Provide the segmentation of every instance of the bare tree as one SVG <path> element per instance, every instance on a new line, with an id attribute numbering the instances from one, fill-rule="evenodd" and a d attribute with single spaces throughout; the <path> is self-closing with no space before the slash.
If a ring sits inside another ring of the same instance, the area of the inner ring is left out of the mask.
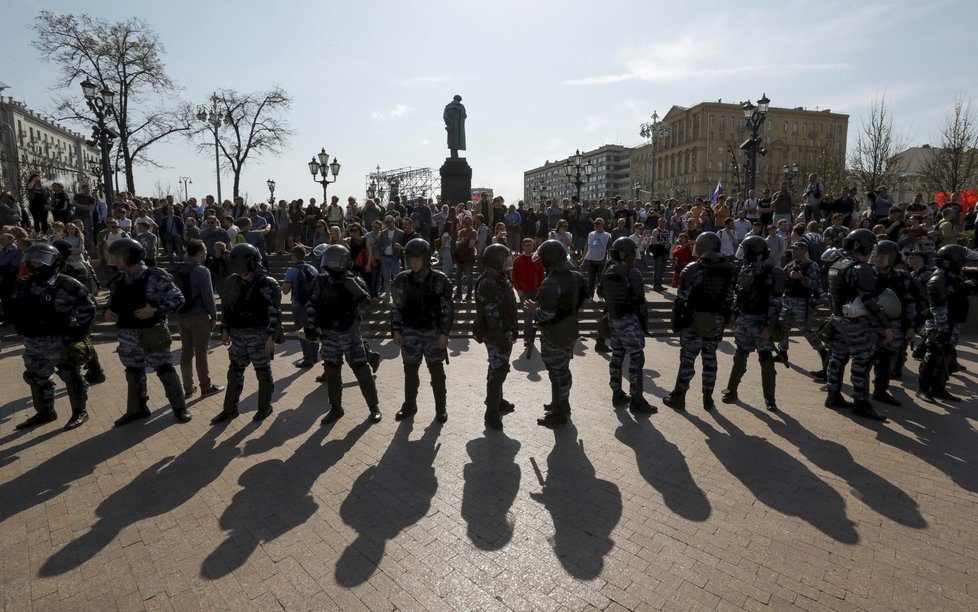
<path id="1" fill-rule="evenodd" d="M 209 154 L 214 147 L 215 133 L 222 160 L 222 166 L 233 174 L 233 196 L 238 198 L 242 170 L 248 159 L 257 159 L 268 153 L 279 153 L 287 144 L 292 132 L 287 120 L 280 116 L 290 108 L 293 99 L 280 87 L 276 86 L 266 92 L 240 93 L 233 89 L 220 89 L 213 96 L 224 120 L 216 127 L 203 121 L 197 123 L 204 125 L 187 134 L 195 142 L 197 150 L 203 154 Z M 204 117 L 199 114 L 204 111 L 197 111 L 199 119 Z"/>
<path id="2" fill-rule="evenodd" d="M 125 21 L 113 22 L 87 15 L 60 14 L 42 10 L 33 25 L 37 36 L 33 44 L 46 60 L 59 66 L 62 75 L 55 88 L 66 90 L 87 78 L 99 87 L 116 93 L 114 111 L 108 119 L 118 135 L 119 153 L 123 161 L 127 190 L 134 193 L 133 165 L 144 164 L 160 167 L 147 153 L 151 146 L 173 134 L 189 129 L 189 118 L 167 107 L 165 103 L 179 88 L 166 74 L 161 57 L 165 50 L 158 36 L 144 20 L 132 18 Z M 78 94 L 60 97 L 56 102 L 57 113 L 65 120 L 72 120 L 92 125 L 96 119 Z M 151 99 L 159 104 L 151 108 L 148 103 Z"/>
<path id="3" fill-rule="evenodd" d="M 934 193 L 943 192 L 949 194 L 974 185 L 978 174 L 978 127 L 975 114 L 970 101 L 964 101 L 960 96 L 955 99 L 952 109 L 948 112 L 945 123 L 936 139 L 937 145 L 932 149 L 933 155 L 922 171 L 922 180 L 926 188 Z"/>
<path id="4" fill-rule="evenodd" d="M 819 153 L 816 159 L 814 168 L 812 171 L 816 173 L 819 179 L 826 187 L 830 191 L 834 194 L 838 194 L 842 187 L 848 185 L 849 179 L 849 175 L 845 167 L 845 160 L 843 155 L 823 148 Z"/>
<path id="5" fill-rule="evenodd" d="M 891 112 L 885 103 L 885 96 L 881 96 L 872 102 L 868 120 L 861 120 L 855 146 L 850 155 L 850 172 L 865 190 L 872 191 L 879 185 L 892 186 L 897 180 L 899 169 L 892 161 L 895 154 L 906 147 L 906 137 L 895 134 Z"/>

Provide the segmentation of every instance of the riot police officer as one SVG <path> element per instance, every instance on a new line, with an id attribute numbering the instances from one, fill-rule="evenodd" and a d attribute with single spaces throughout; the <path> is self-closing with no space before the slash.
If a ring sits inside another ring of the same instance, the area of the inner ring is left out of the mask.
<path id="1" fill-rule="evenodd" d="M 110 245 L 108 251 L 110 262 L 120 271 L 111 283 L 109 304 L 105 312 L 106 321 L 116 323 L 118 330 L 118 353 L 126 372 L 127 394 L 126 413 L 114 422 L 117 427 L 150 416 L 146 378 L 146 368 L 156 371 L 177 422 L 186 423 L 192 419 L 186 407 L 185 398 L 180 379 L 172 364 L 170 349 L 172 339 L 167 323 L 166 315 L 179 309 L 184 303 L 184 297 L 167 272 L 156 267 L 147 267 L 143 261 L 144 251 L 142 244 L 131 238 L 119 238 Z"/>
<path id="2" fill-rule="evenodd" d="M 73 246 L 65 239 L 60 239 L 51 244 L 59 251 L 62 258 L 59 272 L 77 280 L 85 287 L 94 299 L 100 288 L 100 283 L 91 265 L 84 261 L 69 261 L 68 257 L 72 254 Z M 89 385 L 96 385 L 105 382 L 106 378 L 97 351 L 93 350 L 90 361 L 85 365 L 86 371 L 84 378 Z"/>
<path id="3" fill-rule="evenodd" d="M 960 245 L 950 244 L 941 247 L 937 252 L 936 261 L 937 267 L 927 282 L 926 289 L 929 306 L 924 332 L 925 355 L 920 364 L 917 396 L 929 401 L 940 399 L 951 401 L 961 400 L 947 391 L 946 385 L 950 372 L 952 350 L 957 340 L 961 324 L 967 319 L 969 306 L 967 289 L 961 276 L 962 265 L 972 257 L 968 249 Z"/>
<path id="4" fill-rule="evenodd" d="M 597 294 L 605 300 L 608 319 L 611 332 L 610 385 L 613 392 L 612 402 L 616 407 L 628 403 L 631 411 L 639 413 L 656 413 L 657 409 L 649 404 L 644 395 L 643 385 L 645 356 L 645 336 L 648 332 L 648 313 L 642 275 L 634 264 L 637 252 L 636 242 L 628 237 L 619 237 L 611 246 L 611 258 L 598 281 Z M 625 394 L 622 388 L 622 372 L 625 356 L 629 359 L 628 377 L 630 394 Z"/>
<path id="5" fill-rule="evenodd" d="M 876 412 L 869 400 L 868 370 L 882 330 L 883 342 L 892 342 L 893 333 L 879 299 L 880 290 L 875 270 L 868 262 L 877 237 L 869 230 L 862 228 L 849 233 L 843 240 L 843 256 L 834 262 L 829 269 L 829 291 L 831 300 L 833 337 L 827 369 L 828 393 L 824 406 L 831 408 L 853 408 L 856 415 L 885 422 L 885 417 Z M 845 364 L 850 360 L 854 403 L 849 403 L 841 394 L 842 375 Z M 866 316 L 853 316 L 850 310 L 857 297 L 864 311 Z"/>
<path id="6" fill-rule="evenodd" d="M 889 393 L 888 389 L 893 371 L 906 342 L 913 339 L 915 324 L 917 318 L 914 282 L 909 273 L 896 267 L 902 260 L 898 244 L 889 240 L 879 240 L 872 255 L 872 263 L 876 270 L 881 290 L 888 289 L 894 293 L 901 306 L 899 316 L 892 318 L 888 316 L 889 324 L 893 337 L 889 343 L 881 342 L 877 347 L 874 364 L 874 375 L 872 399 L 893 406 L 901 406 L 900 402 Z M 884 305 L 884 313 L 888 309 Z"/>
<path id="7" fill-rule="evenodd" d="M 552 239 L 543 242 L 538 248 L 535 255 L 544 265 L 546 276 L 538 291 L 537 299 L 524 301 L 523 307 L 533 313 L 534 319 L 541 332 L 541 357 L 547 370 L 551 385 L 551 402 L 545 406 L 545 415 L 537 420 L 538 424 L 546 426 L 566 424 L 571 411 L 569 396 L 572 385 L 572 377 L 569 365 L 573 355 L 573 348 L 579 337 L 579 326 L 578 313 L 587 297 L 586 280 L 568 259 L 567 251 L 560 241 Z"/>
<path id="8" fill-rule="evenodd" d="M 915 295 L 917 316 L 915 324 L 915 328 L 918 332 L 922 331 L 929 311 L 926 289 L 926 285 L 935 270 L 934 266 L 926 265 L 926 253 L 918 246 L 916 246 L 906 254 L 906 261 L 909 269 Z M 926 349 L 922 340 L 913 351 L 913 357 L 918 360 L 923 359 Z M 902 370 L 906 360 L 906 353 L 904 352 L 898 365 L 899 371 L 895 370 L 893 378 L 898 379 L 902 378 Z"/>
<path id="9" fill-rule="evenodd" d="M 244 384 L 244 373 L 249 364 L 253 365 L 258 383 L 257 411 L 252 419 L 258 423 L 272 414 L 271 400 L 274 386 L 271 370 L 271 359 L 274 354 L 276 339 L 281 337 L 281 290 L 277 281 L 267 275 L 261 265 L 261 252 L 254 246 L 246 242 L 234 246 L 229 254 L 229 269 L 231 273 L 221 288 L 222 309 L 221 326 L 223 344 L 229 347 L 229 360 L 228 379 L 222 411 L 210 421 L 214 425 L 239 416 L 238 405 Z"/>
<path id="10" fill-rule="evenodd" d="M 717 368 L 716 351 L 721 340 L 724 326 L 730 318 L 733 307 L 736 273 L 731 263 L 721 254 L 721 242 L 719 236 L 712 232 L 705 232 L 696 237 L 694 252 L 698 259 L 685 267 L 680 275 L 680 282 L 672 313 L 672 323 L 673 331 L 680 334 L 680 363 L 674 388 L 662 402 L 677 411 L 685 411 L 685 396 L 695 372 L 694 366 L 696 357 L 702 355 L 702 392 L 704 409 L 710 411 L 716 407 L 712 396 L 715 385 Z"/>
<path id="11" fill-rule="evenodd" d="M 514 405 L 503 398 L 503 386 L 510 369 L 510 360 L 518 324 L 516 295 L 508 274 L 512 268 L 513 260 L 510 250 L 502 244 L 492 244 L 485 249 L 482 260 L 486 271 L 477 279 L 475 287 L 476 315 L 473 331 L 474 340 L 485 344 L 488 355 L 488 366 L 484 421 L 486 426 L 497 430 L 502 429 L 502 415 L 514 411 Z"/>
<path id="12" fill-rule="evenodd" d="M 417 238 L 408 242 L 402 251 L 408 268 L 397 275 L 392 282 L 390 292 L 392 299 L 391 323 L 394 343 L 400 347 L 405 377 L 405 398 L 401 408 L 395 415 L 395 421 L 409 418 L 417 412 L 417 396 L 420 384 L 419 369 L 423 358 L 430 373 L 437 422 L 447 422 L 447 393 L 445 369 L 449 336 L 454 319 L 453 287 L 446 275 L 440 271 L 432 269 L 430 264 L 431 252 L 429 243 L 425 239 Z"/>
<path id="13" fill-rule="evenodd" d="M 823 363 L 829 353 L 818 336 L 817 329 L 810 324 L 810 319 L 816 308 L 821 294 L 821 268 L 809 258 L 809 244 L 807 240 L 801 239 L 792 244 L 792 261 L 785 266 L 786 279 L 780 319 L 784 325 L 783 333 L 778 346 L 781 362 L 787 367 L 789 342 L 788 333 L 792 324 L 799 328 L 810 345 L 819 355 Z"/>
<path id="14" fill-rule="evenodd" d="M 360 329 L 360 307 L 371 299 L 364 281 L 351 272 L 352 259 L 346 245 L 332 244 L 327 247 L 323 255 L 323 263 L 326 273 L 317 277 L 305 307 L 307 323 L 304 330 L 307 339 L 320 341 L 320 353 L 324 366 L 330 410 L 321 421 L 321 425 L 328 425 L 343 416 L 341 368 L 344 356 L 356 377 L 370 413 L 369 419 L 373 424 L 381 421 L 377 391 Z"/>
<path id="15" fill-rule="evenodd" d="M 76 280 L 58 272 L 63 258 L 55 247 L 45 244 L 35 244 L 27 249 L 24 258 L 29 274 L 27 278 L 17 281 L 13 291 L 11 316 L 17 333 L 24 337 L 24 379 L 29 384 L 36 414 L 16 426 L 16 430 L 29 428 L 56 420 L 53 375 L 55 371 L 65 384 L 73 415 L 63 429 L 70 430 L 78 427 L 87 421 L 87 385 L 79 370 L 95 352 L 88 334 L 95 315 L 95 301 L 84 286 Z"/>
<path id="16" fill-rule="evenodd" d="M 769 248 L 763 237 L 750 235 L 741 242 L 737 254 L 742 261 L 742 266 L 737 279 L 735 298 L 735 310 L 737 314 L 735 325 L 735 340 L 736 350 L 728 383 L 720 401 L 730 404 L 738 401 L 738 387 L 747 368 L 747 358 L 751 352 L 757 350 L 761 373 L 762 390 L 767 410 L 774 412 L 778 410 L 775 397 L 776 381 L 772 335 L 778 329 L 782 295 L 786 281 L 784 270 L 768 262 Z"/>

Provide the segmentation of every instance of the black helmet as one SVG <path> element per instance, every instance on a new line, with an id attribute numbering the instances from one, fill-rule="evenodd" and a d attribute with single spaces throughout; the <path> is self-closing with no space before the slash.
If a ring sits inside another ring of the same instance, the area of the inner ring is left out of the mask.
<path id="1" fill-rule="evenodd" d="M 798 240 L 791 244 L 790 248 L 795 249 L 803 249 L 807 251 L 810 250 L 810 246 L 809 241 L 803 238 Z"/>
<path id="2" fill-rule="evenodd" d="M 738 259 L 743 259 L 747 264 L 760 262 L 768 257 L 770 250 L 765 239 L 760 236 L 749 236 L 742 241 L 739 246 L 736 255 Z"/>
<path id="3" fill-rule="evenodd" d="M 551 239 L 543 242 L 537 249 L 533 257 L 534 260 L 541 260 L 546 270 L 559 263 L 567 261 L 568 257 L 567 250 L 559 240 Z"/>
<path id="4" fill-rule="evenodd" d="M 140 242 L 131 238 L 119 238 L 112 242 L 108 249 L 108 253 L 110 257 L 123 257 L 127 266 L 131 266 L 140 263 L 144 257 L 144 247 Z"/>
<path id="5" fill-rule="evenodd" d="M 351 268 L 352 262 L 349 251 L 345 245 L 339 244 L 331 244 L 326 247 L 322 254 L 322 266 L 328 271 L 334 273 L 344 273 Z"/>
<path id="6" fill-rule="evenodd" d="M 58 239 L 52 243 L 52 246 L 57 249 L 62 258 L 66 259 L 72 254 L 73 246 L 67 240 L 63 239 Z"/>
<path id="7" fill-rule="evenodd" d="M 861 228 L 853 231 L 846 235 L 842 243 L 842 248 L 845 250 L 854 252 L 854 253 L 867 256 L 871 254 L 876 240 L 875 234 L 869 229 Z"/>
<path id="8" fill-rule="evenodd" d="M 63 258 L 58 249 L 51 245 L 42 243 L 35 244 L 28 248 L 23 259 L 29 266 L 31 277 L 43 280 L 47 280 L 56 273 L 62 264 Z M 37 268 L 31 264 L 35 262 L 40 263 L 43 267 Z"/>
<path id="9" fill-rule="evenodd" d="M 835 247 L 831 247 L 822 252 L 821 261 L 826 264 L 832 264 L 842 258 L 845 254 L 843 250 Z"/>
<path id="10" fill-rule="evenodd" d="M 611 259 L 619 261 L 633 261 L 637 252 L 637 246 L 634 240 L 628 237 L 620 237 L 613 242 L 611 250 Z"/>
<path id="11" fill-rule="evenodd" d="M 872 254 L 874 258 L 881 256 L 887 256 L 887 263 L 884 267 L 891 267 L 902 261 L 901 253 L 897 244 L 892 241 L 884 239 L 879 241 L 875 246 Z"/>
<path id="12" fill-rule="evenodd" d="M 483 258 L 484 265 L 499 271 L 504 271 L 512 267 L 512 254 L 508 247 L 501 244 L 491 244 L 484 249 Z"/>
<path id="13" fill-rule="evenodd" d="M 229 268 L 231 272 L 240 275 L 256 271 L 260 265 L 261 257 L 259 250 L 253 245 L 249 243 L 241 243 L 234 246 L 229 253 Z"/>
<path id="14" fill-rule="evenodd" d="M 960 272 L 964 262 L 972 258 L 971 252 L 966 247 L 956 244 L 950 244 L 941 247 L 937 252 L 936 257 L 936 266 L 954 273 Z"/>
<path id="15" fill-rule="evenodd" d="M 715 232 L 702 232 L 696 237 L 694 248 L 694 255 L 699 258 L 709 258 L 715 255 L 719 255 L 721 250 L 721 243 L 720 238 Z"/>
<path id="16" fill-rule="evenodd" d="M 408 260 L 416 258 L 420 258 L 424 260 L 425 264 L 430 264 L 431 249 L 429 244 L 426 240 L 419 238 L 414 238 L 407 243 L 404 248 L 403 253 L 405 259 Z"/>

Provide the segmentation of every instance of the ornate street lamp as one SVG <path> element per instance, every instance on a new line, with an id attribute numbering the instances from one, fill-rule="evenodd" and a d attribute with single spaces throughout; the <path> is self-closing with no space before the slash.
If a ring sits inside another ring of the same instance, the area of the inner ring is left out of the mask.
<path id="1" fill-rule="evenodd" d="M 312 157 L 307 167 L 312 175 L 314 181 L 322 185 L 323 189 L 323 202 L 326 202 L 328 185 L 335 182 L 341 166 L 336 157 L 330 163 L 329 156 L 323 147 L 320 153 Z M 333 180 L 327 178 L 331 173 Z M 321 179 L 316 178 L 317 174 L 321 175 Z"/>
<path id="2" fill-rule="evenodd" d="M 184 176 L 179 178 L 179 182 L 183 183 L 184 195 L 184 202 L 189 201 L 188 184 L 192 184 L 192 178 Z"/>
<path id="3" fill-rule="evenodd" d="M 783 167 L 783 173 L 790 192 L 794 191 L 794 180 L 799 174 L 799 164 L 796 162 L 789 166 L 786 163 Z"/>
<path id="4" fill-rule="evenodd" d="M 274 195 L 276 183 L 273 179 L 267 179 L 266 183 L 270 193 L 268 202 L 270 206 L 274 206 Z"/>
<path id="5" fill-rule="evenodd" d="M 759 131 L 764 122 L 769 106 L 770 100 L 763 94 L 756 107 L 749 99 L 742 107 L 747 128 L 750 132 L 750 137 L 739 146 L 747 153 L 748 163 L 746 170 L 746 187 L 748 191 L 756 188 L 757 161 L 757 155 L 765 156 L 767 151 L 763 144 L 763 140 L 759 135 Z"/>
<path id="6" fill-rule="evenodd" d="M 104 200 L 111 206 L 114 198 L 111 180 L 111 165 L 109 156 L 115 134 L 106 126 L 106 118 L 116 113 L 113 105 L 114 93 L 105 87 L 96 95 L 97 86 L 86 78 L 80 85 L 87 104 L 96 117 L 96 127 L 93 131 L 93 138 L 97 141 L 101 154 L 101 167 L 102 189 Z"/>
<path id="7" fill-rule="evenodd" d="M 589 161 L 584 164 L 583 157 L 578 149 L 573 157 L 568 159 L 564 167 L 566 177 L 571 184 L 575 185 L 577 197 L 580 201 L 581 186 L 594 174 L 594 165 Z"/>
<path id="8" fill-rule="evenodd" d="M 656 170 L 656 155 L 660 138 L 664 138 L 670 135 L 671 131 L 670 126 L 658 122 L 658 116 L 655 110 L 651 116 L 652 122 L 648 122 L 640 124 L 640 136 L 649 140 L 652 146 L 651 165 L 651 170 L 650 174 L 651 180 L 651 199 L 655 200 L 656 184 L 655 176 Z"/>
<path id="9" fill-rule="evenodd" d="M 201 121 L 207 123 L 214 135 L 216 176 L 217 180 L 217 201 L 218 205 L 222 205 L 221 184 L 220 158 L 218 131 L 223 120 L 227 125 L 231 123 L 231 116 L 223 112 L 218 105 L 220 99 L 215 92 L 211 97 L 211 106 L 210 110 L 203 106 L 198 107 L 197 118 Z"/>

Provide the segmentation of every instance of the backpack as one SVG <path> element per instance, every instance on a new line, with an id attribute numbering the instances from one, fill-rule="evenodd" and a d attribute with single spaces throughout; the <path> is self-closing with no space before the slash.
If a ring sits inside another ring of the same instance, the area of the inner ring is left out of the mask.
<path id="1" fill-rule="evenodd" d="M 167 270 L 172 277 L 173 283 L 179 288 L 185 299 L 184 304 L 177 311 L 178 314 L 184 314 L 190 311 L 195 305 L 195 298 L 192 289 L 192 285 L 191 276 L 197 264 L 190 266 L 186 262 L 173 266 Z"/>
<path id="2" fill-rule="evenodd" d="M 298 281 L 294 289 L 297 302 L 304 305 L 309 302 L 316 279 L 316 275 L 310 269 L 309 264 L 303 264 L 298 267 L 299 275 Z"/>

